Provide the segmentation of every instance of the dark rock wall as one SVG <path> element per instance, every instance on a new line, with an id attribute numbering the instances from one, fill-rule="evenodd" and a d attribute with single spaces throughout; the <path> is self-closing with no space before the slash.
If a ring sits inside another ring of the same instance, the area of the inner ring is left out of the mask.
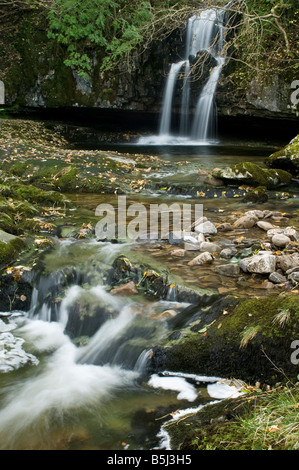
<path id="1" fill-rule="evenodd" d="M 5 84 L 5 104 L 9 106 L 15 105 L 39 108 L 79 107 L 142 112 L 149 113 L 160 113 L 165 81 L 171 63 L 182 59 L 184 55 L 185 25 L 163 41 L 156 41 L 151 49 L 142 54 L 135 53 L 134 66 L 131 71 L 126 71 L 126 63 L 120 63 L 118 71 L 113 73 L 105 73 L 101 72 L 102 50 L 93 50 L 93 66 L 88 78 L 82 78 L 74 69 L 64 66 L 65 52 L 63 47 L 47 39 L 45 28 L 39 19 L 34 23 L 28 12 L 18 22 L 17 27 L 7 34 L 0 37 L 0 47 L 4 53 L 0 71 L 0 78 Z M 268 84 L 260 84 L 256 78 L 243 90 L 236 90 L 230 78 L 232 68 L 231 62 L 224 68 L 217 92 L 217 107 L 219 116 L 236 116 L 240 115 L 279 119 L 296 119 L 295 111 L 290 107 L 291 85 L 278 76 L 269 76 Z M 191 102 L 195 107 L 200 90 L 203 85 L 204 77 L 192 83 Z M 179 84 L 174 102 L 178 110 L 180 91 Z"/>

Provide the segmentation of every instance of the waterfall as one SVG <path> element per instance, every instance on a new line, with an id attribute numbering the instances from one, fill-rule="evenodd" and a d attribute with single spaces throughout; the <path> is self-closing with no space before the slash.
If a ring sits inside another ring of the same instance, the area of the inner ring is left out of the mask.
<path id="1" fill-rule="evenodd" d="M 185 61 L 181 61 L 172 65 L 169 73 L 164 95 L 164 104 L 161 118 L 160 131 L 160 135 L 168 135 L 170 131 L 171 120 L 172 104 L 174 88 L 177 80 L 178 75 Z"/>
<path id="2" fill-rule="evenodd" d="M 223 54 L 224 42 L 224 16 L 227 8 L 221 9 L 211 8 L 189 18 L 186 26 L 185 57 L 176 63 L 172 64 L 167 78 L 164 92 L 159 133 L 158 137 L 143 138 L 138 141 L 143 144 L 168 143 L 187 143 L 191 141 L 206 142 L 215 137 L 217 118 L 215 99 L 215 94 L 219 78 L 226 59 Z M 205 52 L 209 54 L 215 64 L 198 98 L 192 122 L 190 122 L 191 108 L 190 88 L 192 65 L 196 60 L 199 52 Z M 180 115 L 179 135 L 174 137 L 171 133 L 173 103 L 177 85 L 182 73 L 184 69 L 182 83 Z"/>

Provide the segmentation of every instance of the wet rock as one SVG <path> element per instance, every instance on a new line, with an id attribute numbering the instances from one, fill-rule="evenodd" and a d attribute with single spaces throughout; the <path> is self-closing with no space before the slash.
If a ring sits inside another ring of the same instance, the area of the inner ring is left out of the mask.
<path id="1" fill-rule="evenodd" d="M 210 252 L 207 251 L 202 253 L 195 258 L 188 262 L 189 267 L 190 266 L 206 264 L 210 264 L 212 263 L 214 258 L 213 257 Z"/>
<path id="2" fill-rule="evenodd" d="M 275 228 L 273 226 L 271 223 L 264 221 L 259 221 L 256 223 L 257 227 L 258 227 L 263 230 L 267 232 L 268 231 Z"/>
<path id="3" fill-rule="evenodd" d="M 218 232 L 221 231 L 219 232 L 224 232 L 233 230 L 233 228 L 231 224 L 227 222 L 226 222 L 224 223 L 223 223 L 219 225 L 217 225 L 217 228 Z"/>
<path id="4" fill-rule="evenodd" d="M 258 219 L 256 216 L 252 215 L 244 215 L 235 221 L 233 225 L 234 228 L 250 229 L 251 228 L 257 223 Z"/>
<path id="5" fill-rule="evenodd" d="M 199 242 L 197 237 L 196 234 L 192 233 L 184 233 L 183 236 L 183 241 L 185 242 L 192 243 L 196 245 L 199 245 Z"/>
<path id="6" fill-rule="evenodd" d="M 22 252 L 26 250 L 28 247 L 27 243 L 21 238 L 1 230 L 0 231 L 0 267 L 4 267 L 16 260 Z"/>
<path id="7" fill-rule="evenodd" d="M 216 235 L 217 233 L 217 229 L 213 223 L 209 221 L 205 221 L 195 226 L 195 232 L 200 233 L 201 233 L 204 235 Z"/>
<path id="8" fill-rule="evenodd" d="M 257 286 L 258 288 L 263 289 L 272 289 L 274 288 L 274 284 L 273 283 L 266 280 L 265 279 L 262 283 Z"/>
<path id="9" fill-rule="evenodd" d="M 220 252 L 221 250 L 221 246 L 218 245 L 218 244 L 210 242 L 202 242 L 200 245 L 200 251 L 204 252 L 206 251 L 212 253 L 216 252 Z"/>
<path id="10" fill-rule="evenodd" d="M 297 266 L 295 267 L 290 269 L 285 272 L 285 273 L 287 276 L 292 273 L 298 271 L 299 271 L 299 266 Z"/>
<path id="11" fill-rule="evenodd" d="M 283 255 L 278 257 L 278 262 L 281 269 L 281 270 L 285 272 L 289 270 L 294 268 L 299 267 L 299 253 L 292 253 L 294 254 L 289 254 Z"/>
<path id="12" fill-rule="evenodd" d="M 227 276 L 230 277 L 238 277 L 240 273 L 240 266 L 237 264 L 223 264 L 225 265 L 220 265 L 215 267 L 215 272 L 221 275 Z"/>
<path id="13" fill-rule="evenodd" d="M 265 216 L 265 211 L 259 210 L 250 210 L 252 211 L 248 211 L 243 215 L 249 216 L 253 216 L 258 218 L 259 219 L 263 219 Z"/>
<path id="14" fill-rule="evenodd" d="M 299 283 L 299 272 L 297 271 L 292 273 L 288 276 L 288 280 L 292 282 L 291 283 L 295 286 Z"/>
<path id="15" fill-rule="evenodd" d="M 172 309 L 169 309 L 153 316 L 154 319 L 163 319 L 172 318 L 176 316 L 178 312 Z"/>
<path id="16" fill-rule="evenodd" d="M 178 231 L 172 231 L 174 232 L 170 232 L 169 235 L 168 240 L 169 244 L 173 245 L 177 245 L 181 243 L 183 241 L 183 237 L 182 232 Z"/>
<path id="17" fill-rule="evenodd" d="M 272 244 L 277 247 L 280 248 L 286 247 L 290 242 L 291 241 L 290 238 L 283 234 L 275 234 L 272 238 Z"/>
<path id="18" fill-rule="evenodd" d="M 243 198 L 243 202 L 247 203 L 260 204 L 267 202 L 269 197 L 267 188 L 263 186 L 258 186 L 249 191 L 245 194 Z"/>
<path id="19" fill-rule="evenodd" d="M 240 261 L 240 268 L 245 272 L 264 274 L 270 274 L 276 270 L 276 256 L 268 252 L 263 252 L 263 253 L 251 256 Z"/>
<path id="20" fill-rule="evenodd" d="M 172 256 L 177 257 L 184 257 L 186 253 L 186 250 L 178 248 L 178 249 L 173 250 L 171 253 Z"/>
<path id="21" fill-rule="evenodd" d="M 279 168 L 290 171 L 292 174 L 297 175 L 299 168 L 299 135 L 297 135 L 286 147 L 281 150 L 274 153 L 268 157 L 265 161 L 266 165 L 270 168 Z"/>
<path id="22" fill-rule="evenodd" d="M 194 232 L 187 233 L 187 232 L 183 234 L 183 238 L 185 249 L 189 251 L 199 250 L 200 248 L 200 241 L 199 241 L 196 233 Z"/>
<path id="23" fill-rule="evenodd" d="M 216 187 L 219 187 L 224 186 L 224 183 L 222 179 L 217 178 L 213 177 L 215 176 L 209 175 L 203 179 L 203 183 L 209 185 Z"/>
<path id="24" fill-rule="evenodd" d="M 117 295 L 126 296 L 138 294 L 138 291 L 134 282 L 132 281 L 129 282 L 123 285 L 116 287 L 109 292 L 113 295 Z"/>
<path id="25" fill-rule="evenodd" d="M 203 233 L 199 233 L 197 239 L 199 243 L 201 243 L 205 241 L 206 241 L 205 236 L 204 237 Z"/>
<path id="26" fill-rule="evenodd" d="M 222 179 L 228 184 L 246 184 L 252 186 L 263 186 L 268 189 L 272 189 L 290 182 L 292 177 L 291 174 L 283 170 L 272 169 L 268 170 L 250 162 L 245 162 L 243 163 L 239 163 L 233 166 L 222 169 L 213 170 L 212 175 L 216 178 Z"/>
<path id="27" fill-rule="evenodd" d="M 26 311 L 30 309 L 33 287 L 33 280 L 34 276 L 31 269 L 21 266 L 20 267 L 8 268 L 2 273 L 0 283 L 0 312 L 6 312 L 15 310 Z"/>
<path id="28" fill-rule="evenodd" d="M 223 249 L 220 253 L 220 257 L 224 258 L 229 259 L 236 255 L 238 252 L 236 248 L 232 247 L 231 248 L 227 248 Z"/>
<path id="29" fill-rule="evenodd" d="M 272 272 L 269 277 L 269 281 L 270 281 L 275 284 L 282 284 L 287 282 L 287 278 L 283 275 L 277 272 Z"/>
<path id="30" fill-rule="evenodd" d="M 293 241 L 297 241 L 298 240 L 298 236 L 297 232 L 294 228 L 290 227 L 285 227 L 287 228 L 274 228 L 267 231 L 267 236 L 271 239 L 276 235 L 284 235 L 288 237 L 289 237 L 289 239 Z"/>

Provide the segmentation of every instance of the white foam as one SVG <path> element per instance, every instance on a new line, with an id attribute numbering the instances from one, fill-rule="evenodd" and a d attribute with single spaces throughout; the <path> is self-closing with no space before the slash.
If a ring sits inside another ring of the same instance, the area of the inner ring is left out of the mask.
<path id="1" fill-rule="evenodd" d="M 213 398 L 219 399 L 234 398 L 244 394 L 243 390 L 242 392 L 242 387 L 231 386 L 227 384 L 220 381 L 217 382 L 213 384 L 208 384 L 207 389 L 209 395 Z"/>
<path id="2" fill-rule="evenodd" d="M 17 325 L 14 323 L 5 323 L 0 319 L 0 372 L 5 373 L 13 371 L 18 369 L 28 363 L 38 364 L 38 359 L 31 354 L 29 354 L 23 349 L 24 339 L 15 336 L 11 331 L 15 330 Z"/>
<path id="3" fill-rule="evenodd" d="M 187 382 L 184 378 L 180 377 L 162 377 L 154 373 L 151 377 L 147 383 L 154 388 L 161 388 L 167 390 L 171 390 L 179 392 L 177 398 L 180 400 L 184 399 L 190 401 L 194 401 L 197 397 L 197 393 L 195 387 Z"/>
<path id="4" fill-rule="evenodd" d="M 158 146 L 162 145 L 169 146 L 201 146 L 212 145 L 219 142 L 212 140 L 200 140 L 192 139 L 188 137 L 183 137 L 166 134 L 164 135 L 155 135 L 140 137 L 137 143 L 139 145 L 145 145 L 149 146 L 156 145 Z"/>

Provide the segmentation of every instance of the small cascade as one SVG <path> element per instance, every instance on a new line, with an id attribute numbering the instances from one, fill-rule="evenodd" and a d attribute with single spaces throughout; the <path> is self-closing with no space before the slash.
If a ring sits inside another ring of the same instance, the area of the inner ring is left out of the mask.
<path id="1" fill-rule="evenodd" d="M 224 33 L 225 27 L 223 23 L 226 10 L 213 8 L 201 12 L 190 17 L 187 23 L 185 55 L 184 59 L 172 64 L 166 82 L 160 123 L 159 136 L 139 139 L 140 144 L 162 144 L 200 142 L 207 143 L 216 136 L 217 118 L 215 99 L 215 94 L 219 78 L 226 61 L 224 54 Z M 191 76 L 192 66 L 196 61 L 199 52 L 206 52 L 211 58 L 214 64 L 209 77 L 199 96 L 192 121 L 190 117 L 192 104 L 191 99 Z M 171 135 L 173 103 L 179 80 L 182 84 L 180 113 L 179 136 Z"/>

